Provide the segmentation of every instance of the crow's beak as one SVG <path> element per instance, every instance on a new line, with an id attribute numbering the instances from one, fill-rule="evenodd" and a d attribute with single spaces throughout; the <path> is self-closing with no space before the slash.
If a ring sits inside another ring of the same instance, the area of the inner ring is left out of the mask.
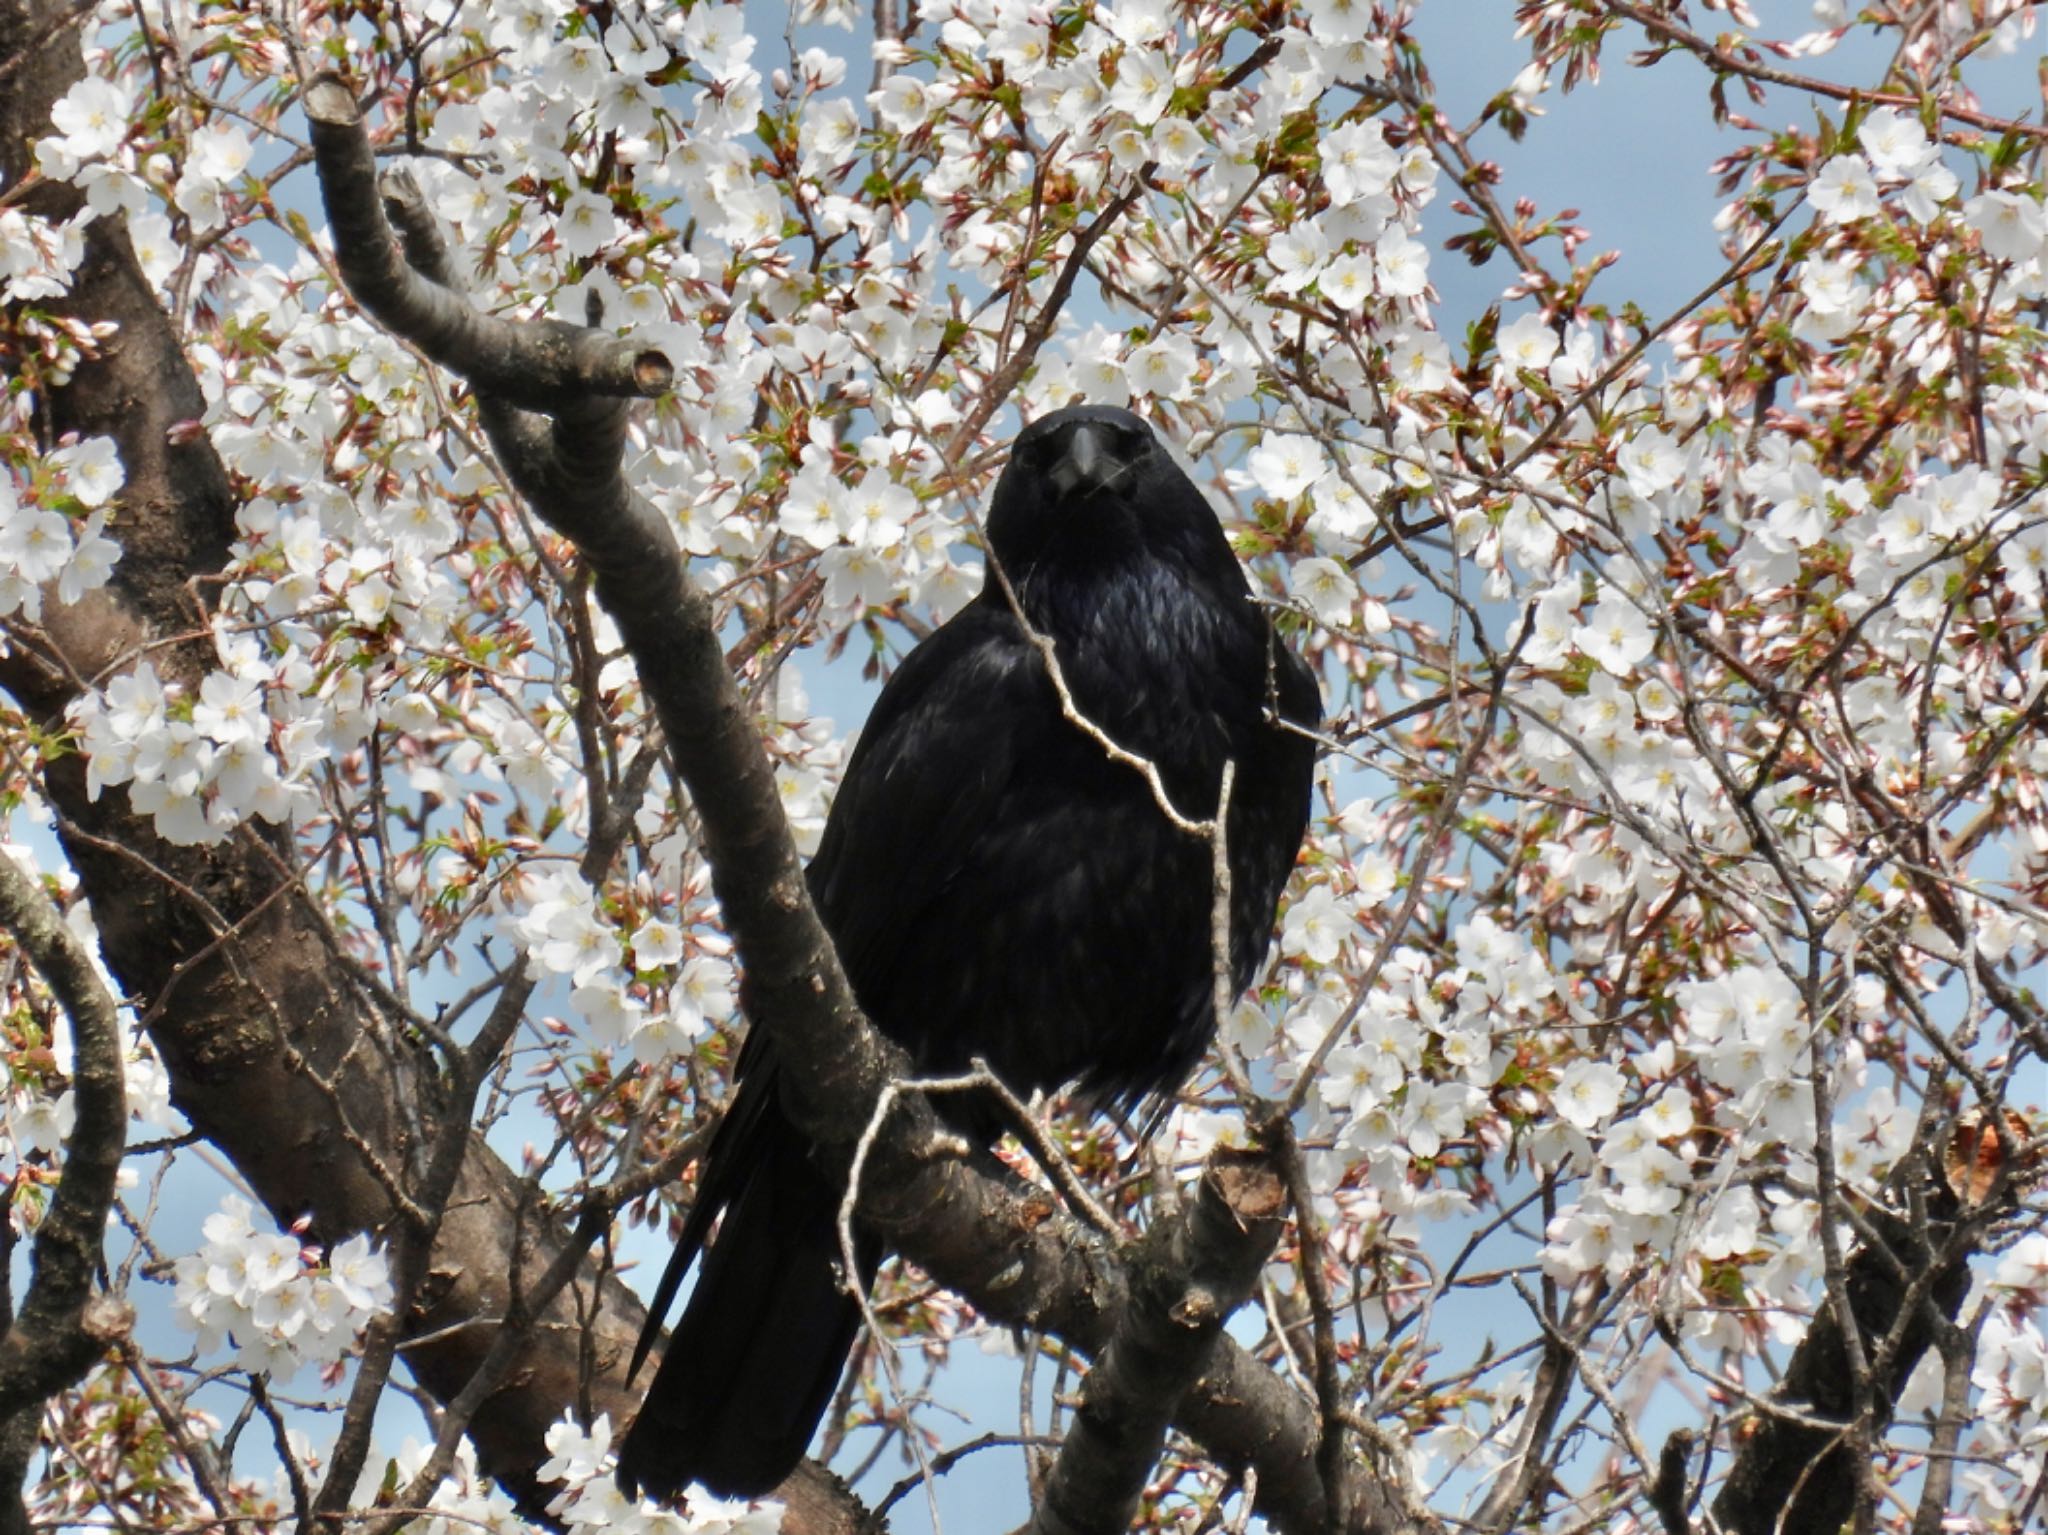
<path id="1" fill-rule="evenodd" d="M 1067 437 L 1065 454 L 1047 475 L 1053 486 L 1063 496 L 1091 492 L 1102 487 L 1119 472 L 1122 466 L 1115 450 L 1114 436 L 1107 426 L 1085 421 L 1075 425 Z"/>

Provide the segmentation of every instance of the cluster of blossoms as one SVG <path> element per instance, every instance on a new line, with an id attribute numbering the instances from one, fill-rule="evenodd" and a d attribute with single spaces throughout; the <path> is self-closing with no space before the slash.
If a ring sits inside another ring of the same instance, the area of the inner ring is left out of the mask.
<path id="1" fill-rule="evenodd" d="M 18 1166 L 9 1174 L 17 1180 L 8 1213 L 17 1234 L 36 1222 L 42 1214 L 44 1188 L 60 1173 L 64 1148 L 76 1122 L 76 1098 L 67 1078 L 55 1081 L 55 1072 L 73 1059 L 69 1022 L 59 1012 L 50 1040 L 30 1039 L 8 1050 L 11 1085 L 0 1121 L 0 1159 L 12 1164 L 33 1156 L 43 1161 L 40 1171 Z M 144 1128 L 163 1134 L 181 1134 L 187 1126 L 170 1104 L 168 1075 L 145 1037 L 134 1036 L 124 1055 L 124 1090 L 130 1118 Z"/>
<path id="2" fill-rule="evenodd" d="M 32 622 L 42 616 L 43 593 L 53 583 L 57 601 L 70 605 L 108 581 L 119 556 L 119 545 L 106 534 L 108 504 L 124 484 L 125 474 L 111 438 L 95 437 L 65 445 L 40 458 L 27 485 L 0 470 L 0 618 L 17 612 Z"/>
<path id="3" fill-rule="evenodd" d="M 780 1503 L 735 1501 L 718 1498 L 697 1487 L 689 1491 L 680 1510 L 625 1497 L 613 1477 L 610 1422 L 601 1414 L 586 1431 L 568 1417 L 550 1427 L 545 1440 L 549 1456 L 536 1473 L 541 1483 L 560 1484 L 563 1489 L 549 1504 L 549 1512 L 569 1530 L 625 1531 L 629 1535 L 776 1535 L 782 1524 L 783 1508 Z"/>
<path id="4" fill-rule="evenodd" d="M 1380 969 L 1378 985 L 1354 1009 L 1344 968 L 1327 968 L 1283 1018 L 1277 1074 L 1289 1082 L 1310 1069 L 1319 1050 L 1327 1049 L 1314 1082 L 1315 1136 L 1328 1138 L 1333 1149 L 1310 1164 L 1317 1183 L 1333 1190 L 1351 1178 L 1353 1197 L 1339 1201 L 1346 1220 L 1356 1225 L 1417 1213 L 1440 1219 L 1466 1212 L 1469 1201 L 1448 1181 L 1416 1177 L 1418 1165 L 1451 1169 L 1463 1159 L 1454 1148 L 1466 1141 L 1509 1059 L 1493 1044 L 1494 1019 L 1505 1022 L 1535 1008 L 1553 987 L 1547 965 L 1528 945 L 1482 916 L 1458 929 L 1453 965 L 1446 970 L 1417 948 L 1396 949 Z M 1364 936 L 1348 915 L 1335 922 L 1324 916 L 1319 942 L 1299 951 L 1311 965 L 1328 966 Z M 1360 902 L 1377 905 L 1393 874 L 1367 859 L 1355 871 Z M 1280 944 L 1284 953 L 1313 930 L 1296 925 L 1296 908 L 1290 908 Z M 1312 892 L 1302 905 L 1326 905 Z"/>
<path id="5" fill-rule="evenodd" d="M 452 1468 L 427 1500 L 426 1511 L 405 1526 L 410 1535 L 469 1535 L 480 1530 L 514 1535 L 532 1528 L 517 1517 L 509 1498 L 479 1469 L 473 1447 L 466 1439 L 457 1448 Z M 366 1466 L 355 1500 L 356 1506 L 371 1506 L 388 1484 L 408 1485 L 426 1464 L 432 1447 L 409 1435 L 387 1460 L 373 1456 Z M 290 1507 L 289 1485 L 274 1488 L 274 1502 L 278 1508 Z M 302 1463 L 318 1464 L 318 1454 L 310 1444 L 300 1446 Z M 284 1473 L 280 1470 L 276 1481 L 285 1483 Z"/>
<path id="6" fill-rule="evenodd" d="M 281 824 L 312 804 L 307 778 L 311 766 L 328 756 L 336 736 L 332 716 L 303 710 L 285 721 L 273 718 L 266 699 L 293 696 L 265 688 L 272 675 L 304 677 L 308 667 L 295 657 L 278 666 L 251 646 L 240 646 L 241 666 L 207 675 L 195 700 L 177 696 L 146 661 L 76 707 L 72 713 L 87 754 L 90 785 L 95 797 L 106 785 L 124 785 L 135 809 L 153 815 L 157 833 L 173 843 L 198 844 L 220 841 L 250 815 Z"/>
<path id="7" fill-rule="evenodd" d="M 325 1368 L 341 1361 L 365 1325 L 391 1306 L 393 1292 L 384 1251 L 362 1233 L 348 1238 L 324 1254 L 297 1235 L 280 1232 L 256 1221 L 248 1201 L 229 1194 L 202 1224 L 205 1246 L 176 1260 L 175 1320 L 192 1334 L 202 1355 L 232 1346 L 237 1366 L 285 1382 L 307 1363 Z"/>
<path id="8" fill-rule="evenodd" d="M 569 977 L 575 986 L 569 999 L 580 1020 L 582 1036 L 603 1052 L 624 1048 L 642 1065 L 653 1068 L 690 1051 L 711 1024 L 731 1016 L 734 1004 L 735 971 L 723 955 L 730 952 L 729 941 L 716 931 L 689 934 L 689 946 L 697 951 L 686 958 L 686 933 L 673 922 L 656 916 L 642 922 L 624 943 L 598 908 L 591 886 L 575 870 L 529 871 L 519 881 L 519 905 L 504 919 L 508 933 L 546 973 Z M 631 984 L 619 972 L 629 952 Z M 651 1005 L 644 994 L 650 986 L 660 994 Z"/>
<path id="9" fill-rule="evenodd" d="M 84 254 L 83 219 L 74 219 L 58 225 L 12 208 L 0 209 L 0 302 L 25 303 L 63 293 Z"/>

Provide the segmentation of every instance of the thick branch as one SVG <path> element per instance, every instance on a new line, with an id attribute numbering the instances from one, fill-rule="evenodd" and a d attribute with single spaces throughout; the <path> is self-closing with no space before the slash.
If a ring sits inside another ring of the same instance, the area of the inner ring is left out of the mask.
<path id="1" fill-rule="evenodd" d="M 1738 1456 L 1714 1505 L 1714 1517 L 1729 1535 L 1773 1535 L 1780 1530 L 1838 1530 L 1850 1516 L 1860 1478 L 1848 1447 L 1855 1402 L 1843 1320 L 1832 1304 L 1822 1309 L 1795 1353 L 1773 1398 L 1797 1416 L 1761 1412 L 1751 1421 Z M 1921 1221 L 1876 1208 L 1866 1222 L 1884 1243 L 1865 1242 L 1847 1261 L 1845 1282 L 1857 1335 L 1883 1358 L 1870 1437 L 1881 1434 L 1908 1379 L 1936 1335 L 1939 1319 L 1954 1320 L 1967 1294 L 1969 1243 L 1953 1240 L 1957 1227 L 1944 1218 Z M 1929 1188 L 1929 1203 L 1953 1212 L 1955 1202 L 1942 1191 Z M 1887 1354 L 1879 1342 L 1896 1342 Z"/>
<path id="2" fill-rule="evenodd" d="M 413 273 L 377 212 L 376 164 L 367 138 L 359 131 L 355 100 L 345 85 L 333 75 L 322 75 L 308 85 L 303 102 L 309 120 L 339 266 L 350 291 L 377 320 L 410 339 L 472 383 L 526 409 L 551 410 L 571 405 L 593 393 L 611 396 L 655 396 L 668 389 L 672 372 L 664 356 L 584 328 L 554 321 L 515 323 L 481 314 L 456 294 Z"/>
<path id="3" fill-rule="evenodd" d="M 62 1178 L 34 1238 L 30 1288 L 0 1343 L 0 1420 L 38 1407 L 49 1395 L 79 1380 L 106 1346 L 126 1333 L 133 1319 L 128 1307 L 107 1297 L 94 1301 L 93 1282 L 127 1136 L 122 1033 L 115 1002 L 100 981 L 88 952 L 38 885 L 7 856 L 0 853 L 0 927 L 10 932 L 71 1021 L 75 1055 L 71 1085 L 77 1117 L 66 1143 Z"/>
<path id="4" fill-rule="evenodd" d="M 1219 1149 L 1212 1157 L 1193 1201 L 1149 1232 L 1129 1258 L 1130 1294 L 1110 1341 L 1086 1377 L 1083 1397 L 1048 1479 L 1030 1535 L 1120 1535 L 1135 1519 L 1143 1487 L 1161 1453 L 1172 1410 L 1207 1368 L 1225 1321 L 1250 1296 L 1281 1232 L 1287 1203 L 1284 1181 L 1267 1156 Z"/>

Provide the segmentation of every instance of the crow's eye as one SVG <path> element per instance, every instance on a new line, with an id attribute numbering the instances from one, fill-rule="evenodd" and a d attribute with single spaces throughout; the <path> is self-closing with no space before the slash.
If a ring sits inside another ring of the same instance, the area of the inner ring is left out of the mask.
<path id="1" fill-rule="evenodd" d="M 1041 437 L 1018 446 L 1013 456 L 1024 468 L 1036 470 L 1045 468 L 1051 460 L 1052 445 L 1049 438 Z"/>

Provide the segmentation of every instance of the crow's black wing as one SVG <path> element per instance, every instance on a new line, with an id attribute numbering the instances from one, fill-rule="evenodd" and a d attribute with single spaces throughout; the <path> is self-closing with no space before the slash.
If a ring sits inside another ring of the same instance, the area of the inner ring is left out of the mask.
<path id="1" fill-rule="evenodd" d="M 992 835 L 1000 835 L 1014 821 L 1019 772 L 1046 766 L 1040 742 L 1059 723 L 1055 695 L 1022 628 L 1000 600 L 979 598 L 914 649 L 892 675 L 865 723 L 839 787 L 822 840 L 808 870 L 812 895 L 862 1006 L 881 1030 L 917 1054 L 917 1042 L 942 1021 L 907 1017 L 892 1003 L 904 965 L 947 955 L 929 955 L 932 914 Z"/>

